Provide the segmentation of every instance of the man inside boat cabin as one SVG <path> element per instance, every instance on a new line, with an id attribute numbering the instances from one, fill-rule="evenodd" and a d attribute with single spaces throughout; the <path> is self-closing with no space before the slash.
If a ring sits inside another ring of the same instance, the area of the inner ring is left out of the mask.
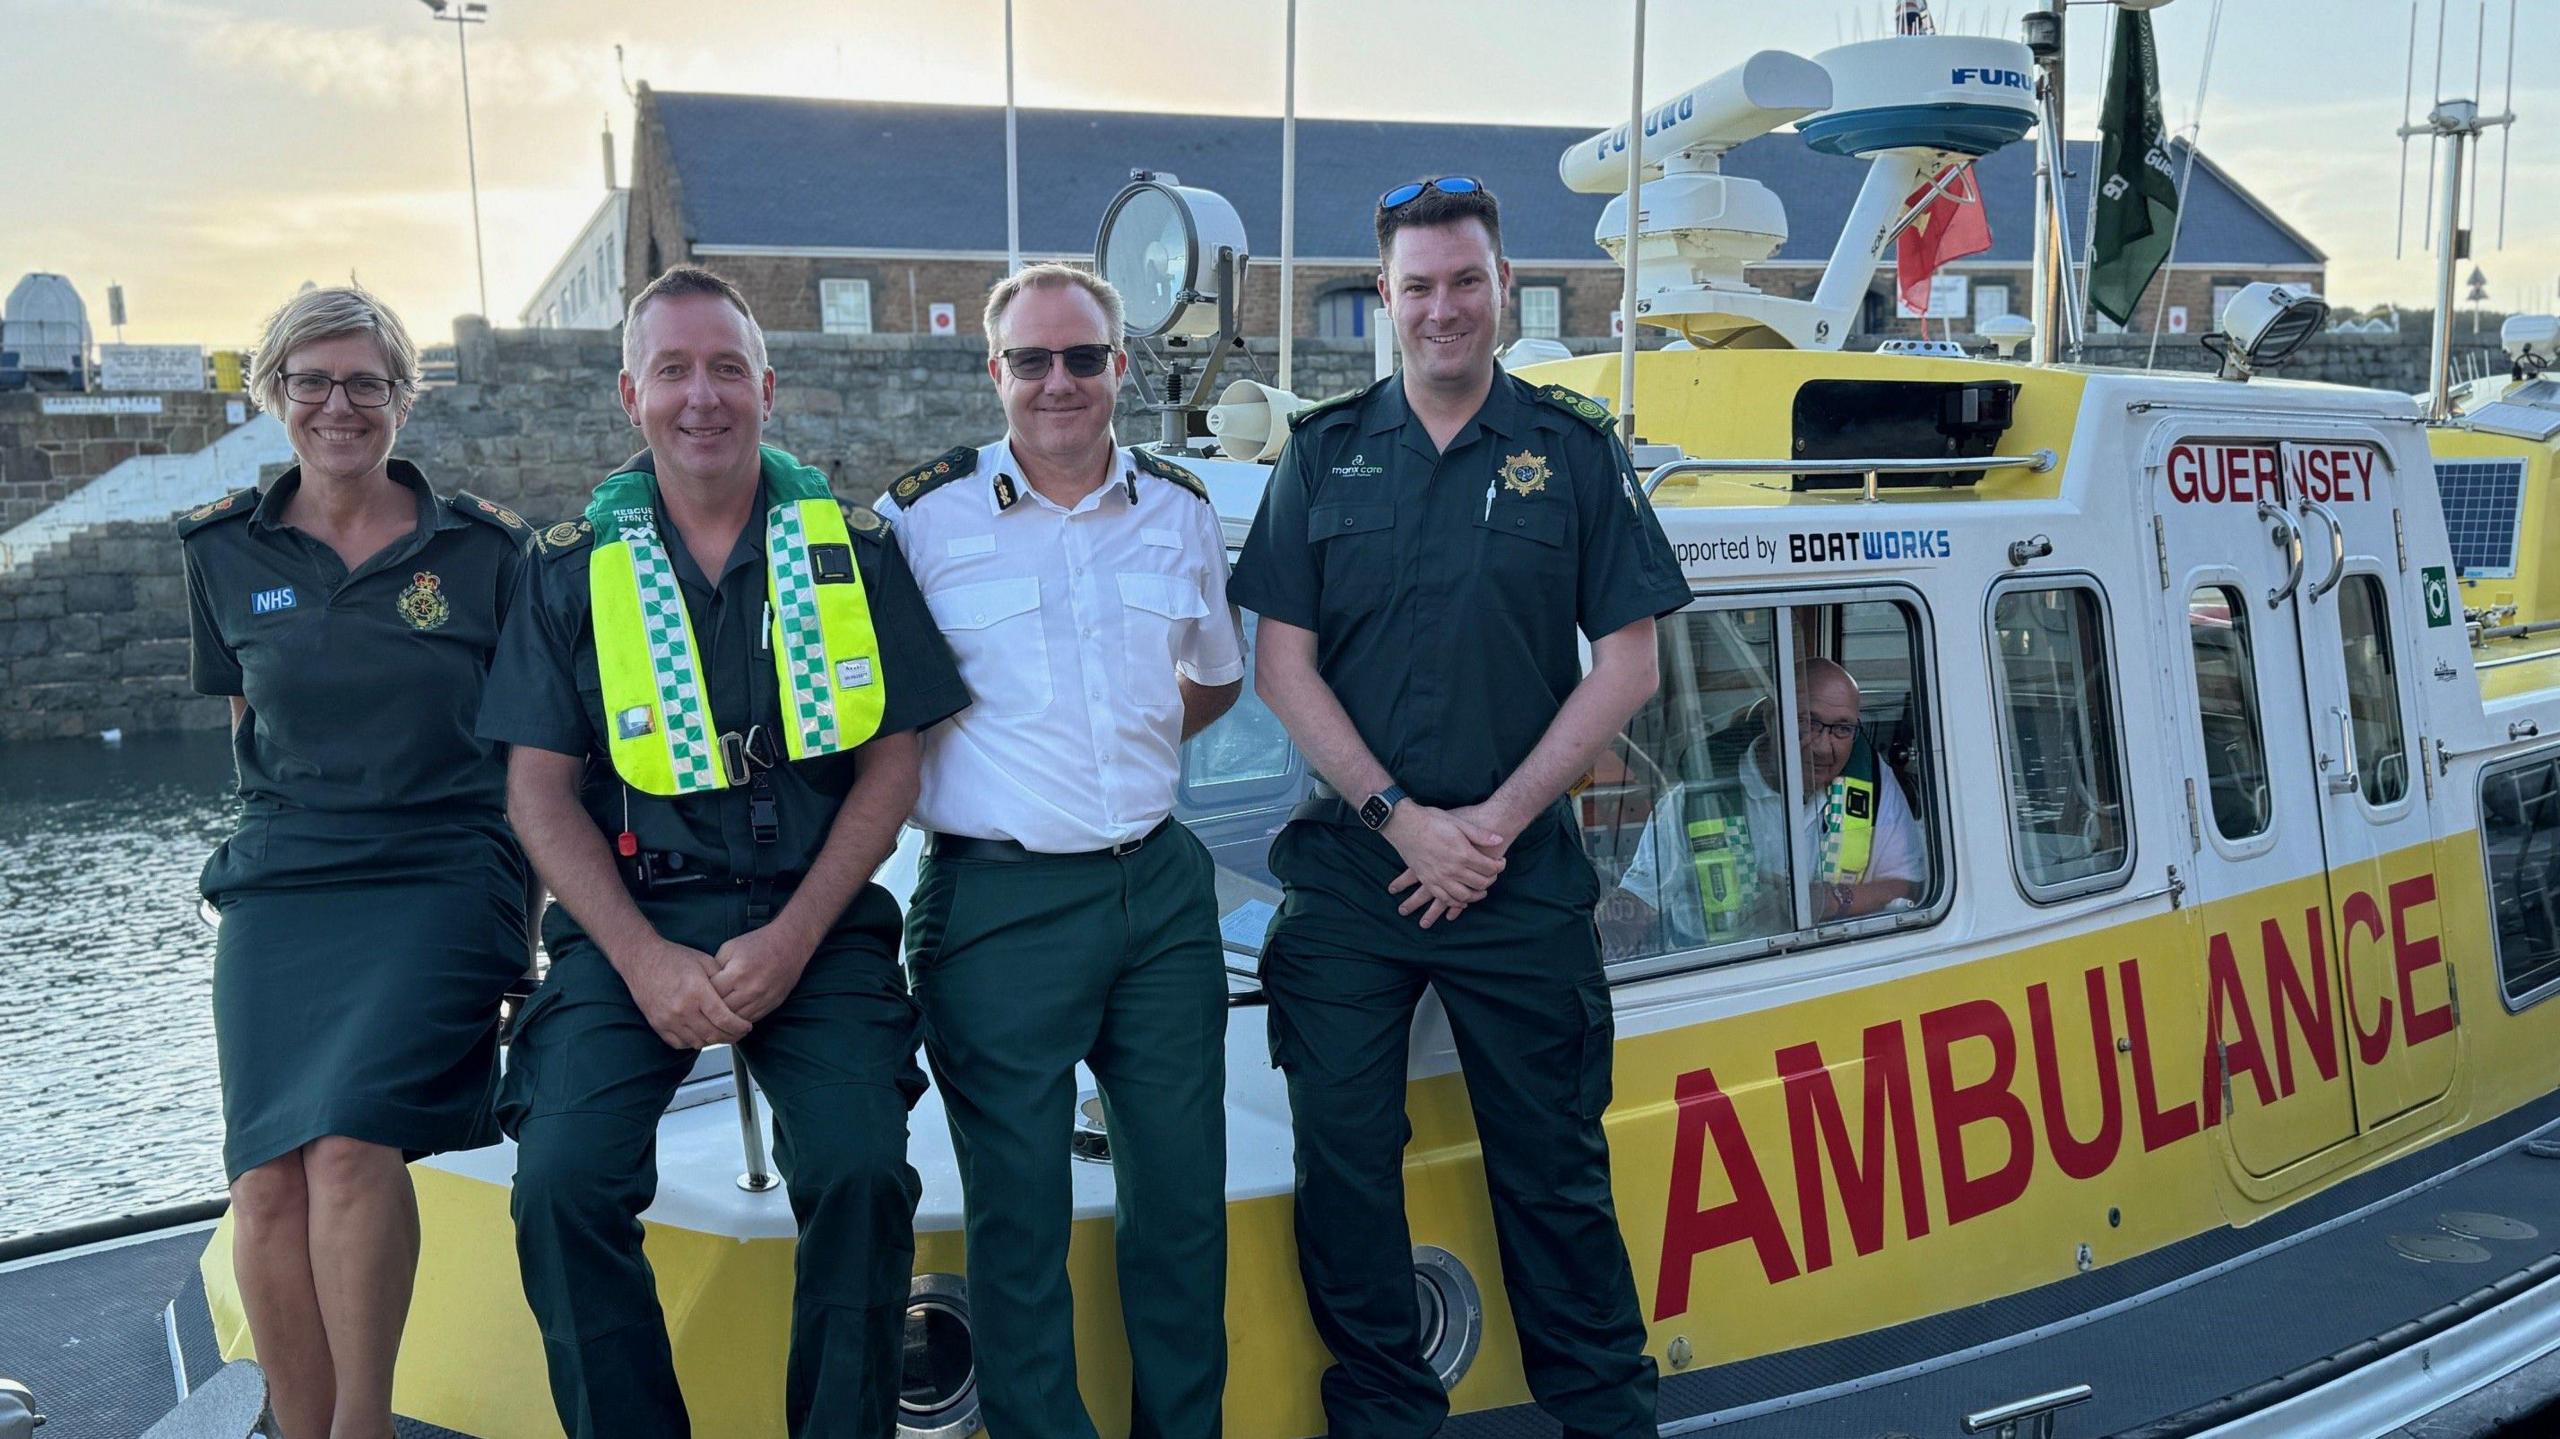
<path id="1" fill-rule="evenodd" d="M 736 288 L 708 271 L 678 266 L 643 288 L 626 313 L 620 399 L 648 446 L 601 483 L 583 519 L 547 527 L 500 642 L 478 733 L 509 745 L 508 814 L 556 902 L 543 925 L 552 967 L 520 1017 L 498 1109 L 519 1150 L 511 1200 L 525 1292 L 539 1324 L 558 1418 L 571 1436 L 685 1436 L 689 1426 L 638 1217 L 654 1195 L 656 1121 L 705 1046 L 734 1042 L 773 1107 L 776 1149 L 800 1239 L 783 1405 L 791 1435 L 889 1435 L 898 1423 L 898 1373 L 920 1180 L 906 1160 L 907 1112 L 922 1092 L 917 1021 L 901 972 L 898 904 L 872 880 L 917 796 L 921 729 L 961 709 L 969 698 L 899 551 L 871 510 L 839 506 L 824 474 L 759 441 L 777 391 L 762 335 Z"/>
<path id="2" fill-rule="evenodd" d="M 1682 766 L 1682 778 L 1655 807 L 1619 885 L 1620 895 L 1641 905 L 1650 948 L 1678 950 L 1792 930 L 1791 876 L 1794 869 L 1777 707 L 1764 698 L 1728 731 L 1709 737 Z M 1795 725 L 1803 786 L 1794 814 L 1816 868 L 1808 891 L 1817 923 L 1871 915 L 1916 900 L 1926 885 L 1926 844 L 1897 776 L 1880 761 L 1860 724 L 1861 689 L 1847 668 L 1818 655 L 1799 661 L 1797 681 L 1802 696 Z"/>
<path id="3" fill-rule="evenodd" d="M 1112 409 L 1127 370 L 1120 294 L 1085 269 L 1045 263 L 994 286 L 984 310 L 988 370 L 1008 420 L 999 444 L 954 449 L 894 480 L 880 503 L 977 702 L 927 735 L 915 822 L 927 835 L 908 922 L 908 956 L 935 1082 L 949 1119 L 964 1188 L 974 1344 L 1005 1359 L 976 1371 L 991 1434 L 1092 1439 L 1096 1429 L 1077 1392 L 1076 1314 L 1067 1274 L 1073 1203 L 1070 1147 L 1080 1061 L 1092 1069 L 1105 1107 L 1118 1200 L 1115 1242 L 1131 1371 L 1131 1431 L 1166 1439 L 1216 1439 L 1226 1367 L 1224 1051 L 1227 989 L 1212 857 L 1173 813 L 1185 740 L 1223 715 L 1240 695 L 1244 663 L 1218 516 L 1197 476 L 1148 450 L 1115 444 Z"/>
<path id="4" fill-rule="evenodd" d="M 1509 286 L 1494 198 L 1473 178 L 1449 176 L 1390 189 L 1375 212 L 1383 297 L 1405 358 L 1397 376 L 1297 415 L 1234 576 L 1232 598 L 1261 615 L 1256 687 L 1327 784 L 1274 839 L 1268 864 L 1285 889 L 1262 956 L 1273 1058 L 1286 1074 L 1296 1144 L 1296 1244 L 1314 1321 L 1336 1362 L 1320 1383 L 1330 1433 L 1418 1438 L 1438 1431 L 1449 1402 L 1422 1349 L 1402 1185 L 1410 1019 L 1426 986 L 1440 996 L 1467 1079 L 1527 1382 L 1538 1403 L 1573 1436 L 1653 1436 L 1657 1378 L 1612 1201 L 1603 1114 L 1610 1097 L 1613 1019 L 1592 917 L 1600 886 L 1563 793 L 1658 687 L 1655 618 L 1683 607 L 1689 591 L 1602 408 L 1575 392 L 1518 381 L 1495 364 Z M 1577 632 L 1590 641 L 1590 672 L 1579 664 Z"/>

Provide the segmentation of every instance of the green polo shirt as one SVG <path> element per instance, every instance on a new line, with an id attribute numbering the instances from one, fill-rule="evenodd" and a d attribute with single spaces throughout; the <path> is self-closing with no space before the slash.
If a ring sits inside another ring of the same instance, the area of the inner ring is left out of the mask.
<path id="1" fill-rule="evenodd" d="M 585 758 L 582 804 L 605 835 L 630 832 L 649 853 L 682 855 L 685 869 L 723 878 L 748 878 L 757 868 L 746 786 L 672 797 L 650 796 L 623 784 L 612 767 L 592 620 L 589 575 L 593 531 L 583 520 L 548 527 L 501 645 L 478 726 L 482 738 Z M 760 484 L 757 508 L 716 577 L 705 575 L 681 541 L 665 545 L 687 605 L 711 713 L 722 729 L 744 733 L 751 723 L 773 728 L 780 703 L 773 657 L 765 647 L 767 588 L 762 517 L 770 499 Z M 848 514 L 858 570 L 880 648 L 879 681 L 887 688 L 880 734 L 923 729 L 959 711 L 970 701 L 951 656 L 893 539 L 867 510 L 856 520 Z M 780 764 L 772 771 L 780 832 L 770 871 L 789 878 L 805 873 L 822 847 L 857 771 L 851 752 Z M 656 516 L 660 535 L 675 535 L 661 502 Z M 616 472 L 648 463 L 645 454 Z"/>
<path id="2" fill-rule="evenodd" d="M 1376 757 L 1415 798 L 1438 807 L 1484 801 L 1531 752 L 1582 675 L 1575 630 L 1594 638 L 1683 607 L 1690 597 L 1669 545 L 1605 417 L 1589 402 L 1543 391 L 1498 369 L 1484 405 L 1441 452 L 1407 404 L 1400 374 L 1301 417 L 1281 456 L 1229 586 L 1230 599 L 1262 616 L 1314 632 L 1319 671 Z"/>
<path id="3" fill-rule="evenodd" d="M 246 697 L 246 713 L 233 734 L 240 795 L 250 813 L 293 811 L 336 813 L 465 808 L 502 813 L 505 777 L 494 746 L 474 733 L 484 680 L 526 571 L 530 532 L 511 511 L 463 493 L 439 498 L 416 467 L 395 458 L 388 475 L 416 496 L 416 530 L 350 571 L 330 546 L 280 521 L 302 480 L 297 466 L 265 491 L 241 490 L 180 517 L 190 616 L 191 681 L 198 693 Z"/>

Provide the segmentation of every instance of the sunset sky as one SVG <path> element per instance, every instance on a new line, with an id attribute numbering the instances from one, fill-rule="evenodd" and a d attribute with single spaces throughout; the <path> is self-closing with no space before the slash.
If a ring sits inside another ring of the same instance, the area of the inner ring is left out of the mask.
<path id="1" fill-rule="evenodd" d="M 108 283 L 126 288 L 129 340 L 238 345 L 301 281 L 361 277 L 436 340 L 476 304 L 455 33 L 414 0 L 0 0 L 0 288 L 32 269 L 70 275 L 104 335 Z M 631 108 L 617 73 L 660 88 L 994 104 L 1003 100 L 1002 0 L 490 0 L 491 22 L 470 30 L 470 64 L 491 309 L 503 325 L 513 319 L 602 195 L 598 131 L 611 124 L 627 180 Z M 2426 156 L 2412 151 L 2407 257 L 2392 253 L 2409 0 L 2227 0 L 2202 109 L 2202 149 L 2327 251 L 2333 303 L 2429 302 L 2432 273 L 2417 244 Z M 1300 115 L 1605 125 L 1625 116 L 1631 6 L 1623 0 L 1300 0 Z M 1282 0 L 1017 0 L 1018 95 L 1024 105 L 1277 115 L 1281 106 Z M 2560 277 L 2560 88 L 2546 57 L 2560 53 L 2560 3 L 2524 0 L 2505 250 L 2497 251 L 2499 141 L 2487 142 L 2476 246 L 2497 306 L 2550 308 Z M 1663 99 L 1766 47 L 1809 53 L 1884 30 L 1889 0 L 1654 0 L 1649 11 L 1647 95 Z M 2155 13 L 2169 125 L 2191 122 L 2215 0 L 2181 0 Z M 2107 10 L 2073 8 L 2070 133 L 2093 136 Z M 2443 93 L 2471 92 L 2478 0 L 2451 0 Z M 2019 4 L 1938 3 L 1941 29 L 2014 36 Z M 2503 99 L 2507 1 L 2493 0 L 2488 14 L 2487 102 Z M 2438 0 L 2423 0 L 2416 87 L 2421 112 L 2430 90 Z"/>

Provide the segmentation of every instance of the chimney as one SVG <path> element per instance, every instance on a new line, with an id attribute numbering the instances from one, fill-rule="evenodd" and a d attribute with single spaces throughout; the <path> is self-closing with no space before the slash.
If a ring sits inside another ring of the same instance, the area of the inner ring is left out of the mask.
<path id="1" fill-rule="evenodd" d="M 608 194 L 617 189 L 616 161 L 613 137 L 608 120 L 601 134 L 604 187 Z"/>

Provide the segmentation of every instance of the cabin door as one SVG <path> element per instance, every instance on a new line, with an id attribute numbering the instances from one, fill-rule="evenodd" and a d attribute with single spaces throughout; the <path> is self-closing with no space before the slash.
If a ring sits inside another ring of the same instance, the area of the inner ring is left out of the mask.
<path id="1" fill-rule="evenodd" d="M 2397 476 L 2388 450 L 2376 443 L 2283 442 L 2279 455 L 2309 552 L 2295 611 L 2304 659 L 2325 848 L 2343 965 L 2353 1079 L 2361 1128 L 2371 1131 L 2447 1093 L 2459 1050 L 2452 970 L 2439 946 L 2443 897 L 2437 893 L 2415 725 L 2412 626 L 2425 623 L 2419 575 L 2404 568 Z"/>
<path id="2" fill-rule="evenodd" d="M 2264 442 L 2170 429 L 2153 443 L 2145 471 L 2161 604 L 2162 724 L 2176 736 L 2191 881 L 2192 942 L 2181 960 L 2206 1018 L 2203 1121 L 2224 1125 L 2232 1153 L 2246 1173 L 2268 1177 L 2354 1137 L 2358 1126 L 2339 958 L 2338 925 L 2323 848 L 2323 807 L 2298 610 L 2304 564 L 2300 524 L 2283 502 L 2274 448 Z"/>

